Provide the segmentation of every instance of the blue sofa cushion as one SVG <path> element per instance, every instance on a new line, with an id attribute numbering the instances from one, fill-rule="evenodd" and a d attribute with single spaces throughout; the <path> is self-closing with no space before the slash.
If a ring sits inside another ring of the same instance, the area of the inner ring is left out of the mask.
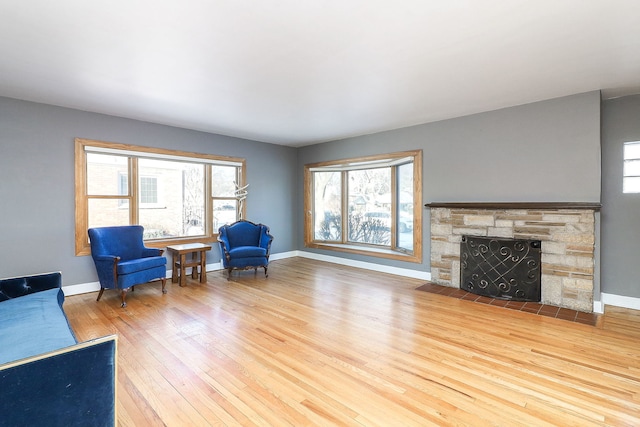
<path id="1" fill-rule="evenodd" d="M 163 267 L 166 265 L 166 258 L 159 256 L 150 257 L 130 260 L 128 261 L 123 261 L 119 262 L 117 266 L 117 270 L 118 274 L 128 274 L 138 272 L 142 270 L 146 270 L 160 266 Z"/>
<path id="2" fill-rule="evenodd" d="M 51 289 L 30 294 L 0 302 L 0 360 L 0 364 L 51 351 L 76 344 L 77 341 L 69 325 L 61 306 L 64 296 L 61 289 Z"/>
<path id="3" fill-rule="evenodd" d="M 266 257 L 268 251 L 264 248 L 255 246 L 241 246 L 230 249 L 229 253 L 232 259 L 235 258 L 260 257 Z"/>

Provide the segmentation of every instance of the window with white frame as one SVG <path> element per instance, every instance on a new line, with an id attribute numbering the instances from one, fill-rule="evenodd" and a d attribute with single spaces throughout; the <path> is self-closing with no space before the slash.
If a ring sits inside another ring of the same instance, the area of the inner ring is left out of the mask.
<path id="1" fill-rule="evenodd" d="M 141 176 L 139 181 L 140 199 L 140 205 L 158 205 L 158 177 L 154 176 Z"/>
<path id="2" fill-rule="evenodd" d="M 418 150 L 305 165 L 305 245 L 309 247 L 322 248 L 415 262 L 421 262 L 421 151 Z"/>
<path id="3" fill-rule="evenodd" d="M 633 142 L 626 142 L 624 145 L 624 156 L 623 179 L 623 193 L 640 193 L 640 141 Z"/>
<path id="4" fill-rule="evenodd" d="M 82 255 L 90 252 L 87 234 L 88 228 L 103 226 L 135 224 L 143 225 L 145 230 L 144 238 L 149 246 L 163 247 L 170 243 L 182 243 L 192 241 L 214 241 L 219 227 L 224 224 L 234 222 L 239 218 L 240 208 L 235 197 L 235 189 L 244 183 L 245 159 L 209 155 L 77 139 L 76 144 L 76 255 Z"/>

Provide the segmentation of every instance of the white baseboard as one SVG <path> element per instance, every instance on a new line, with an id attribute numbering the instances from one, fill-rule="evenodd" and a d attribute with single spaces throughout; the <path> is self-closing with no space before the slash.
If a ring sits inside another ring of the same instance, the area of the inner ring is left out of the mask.
<path id="1" fill-rule="evenodd" d="M 617 295 L 613 294 L 601 293 L 601 300 L 602 306 L 609 305 L 637 310 L 640 310 L 640 298 L 632 297 Z"/>
<path id="2" fill-rule="evenodd" d="M 604 312 L 604 304 L 601 302 L 603 301 L 594 301 L 593 304 L 593 312 L 599 314 L 603 314 Z"/>
<path id="3" fill-rule="evenodd" d="M 274 254 L 271 254 L 269 258 L 270 261 L 295 257 L 300 256 L 299 253 L 301 251 L 290 251 L 286 252 Z"/>
<path id="4" fill-rule="evenodd" d="M 429 272 L 425 272 L 381 265 L 373 263 L 358 261 L 308 252 L 302 251 L 290 251 L 288 252 L 278 253 L 270 255 L 270 261 L 289 258 L 296 256 L 339 264 L 371 270 L 408 277 L 426 280 L 430 280 L 431 276 Z M 63 286 L 64 295 L 67 296 L 100 291 L 100 287 L 99 282 L 84 283 Z M 207 272 L 222 270 L 222 262 L 207 264 L 206 269 Z M 171 279 L 172 275 L 172 270 L 168 270 L 166 278 Z"/>
<path id="5" fill-rule="evenodd" d="M 69 296 L 93 292 L 96 292 L 100 290 L 100 286 L 99 282 L 89 282 L 91 283 L 86 283 L 71 285 L 63 285 L 62 289 L 65 296 Z"/>
<path id="6" fill-rule="evenodd" d="M 289 258 L 296 256 L 360 268 L 391 274 L 420 279 L 428 281 L 431 280 L 431 273 L 421 271 L 381 265 L 380 264 L 358 261 L 332 256 L 302 251 L 290 251 L 270 255 L 270 261 Z M 603 314 L 605 305 L 610 305 L 625 308 L 640 310 L 640 298 L 623 296 L 612 294 L 602 293 L 600 301 L 593 301 L 593 312 Z M 99 282 L 90 282 L 63 286 L 64 295 L 67 296 L 100 291 L 100 287 Z M 206 269 L 207 272 L 222 270 L 222 262 L 213 263 L 207 264 Z M 166 277 L 170 280 L 172 275 L 172 271 L 168 269 Z"/>
<path id="7" fill-rule="evenodd" d="M 382 265 L 374 263 L 365 262 L 314 253 L 302 251 L 294 251 L 296 256 L 328 262 L 349 266 L 371 270 L 391 274 L 426 280 L 430 280 L 431 278 L 430 272 L 421 271 L 401 268 Z"/>
<path id="8" fill-rule="evenodd" d="M 92 282 L 88 283 L 84 283 L 72 285 L 63 285 L 62 289 L 66 297 L 67 296 L 75 295 L 93 292 L 97 292 L 100 290 L 100 286 L 99 282 Z M 221 269 L 219 262 L 214 264 L 207 264 L 206 271 L 213 271 Z M 167 270 L 166 275 L 166 279 L 171 280 L 172 276 L 172 270 Z M 185 272 L 186 274 L 190 274 L 191 269 L 186 269 Z"/>

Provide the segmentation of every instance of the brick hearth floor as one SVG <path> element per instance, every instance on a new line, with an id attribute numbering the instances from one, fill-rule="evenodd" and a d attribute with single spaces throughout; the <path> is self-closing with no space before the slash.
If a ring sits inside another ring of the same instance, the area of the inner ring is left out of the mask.
<path id="1" fill-rule="evenodd" d="M 535 314 L 550 317 L 596 326 L 598 315 L 594 313 L 586 313 L 564 308 L 532 302 L 523 302 L 502 300 L 473 294 L 461 289 L 439 285 L 431 283 L 428 283 L 415 289 L 428 292 L 461 299 L 482 303 Z"/>

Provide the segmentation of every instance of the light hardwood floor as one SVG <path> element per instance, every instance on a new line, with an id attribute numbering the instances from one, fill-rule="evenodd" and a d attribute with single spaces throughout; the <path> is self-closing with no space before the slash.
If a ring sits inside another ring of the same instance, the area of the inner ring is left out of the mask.
<path id="1" fill-rule="evenodd" d="M 596 327 L 451 298 L 415 290 L 423 281 L 300 258 L 272 261 L 267 279 L 261 271 L 237 272 L 229 282 L 222 272 L 208 272 L 208 283 L 202 284 L 189 278 L 187 287 L 167 283 L 168 294 L 162 296 L 159 283 L 138 286 L 127 298 L 128 306 L 122 310 L 116 291 L 106 292 L 99 303 L 94 293 L 67 297 L 64 308 L 79 339 L 84 340 L 112 333 L 118 333 L 118 419 L 121 426 L 205 426 L 209 425 L 286 426 L 335 425 L 358 426 L 496 425 L 501 426 L 640 426 L 640 312 L 609 308 Z"/>

